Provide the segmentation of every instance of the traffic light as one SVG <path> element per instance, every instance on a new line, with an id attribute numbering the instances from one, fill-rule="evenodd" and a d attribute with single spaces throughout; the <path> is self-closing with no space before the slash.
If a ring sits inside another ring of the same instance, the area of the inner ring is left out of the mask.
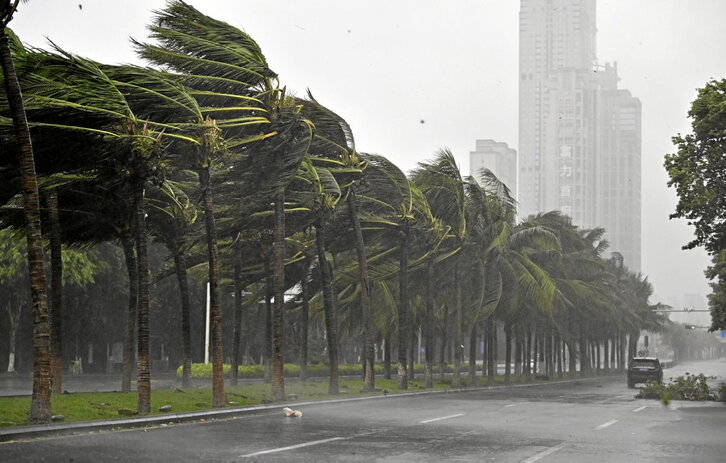
<path id="1" fill-rule="evenodd" d="M 684 325 L 685 329 L 694 330 L 696 329 L 696 325 L 692 324 L 686 324 Z"/>

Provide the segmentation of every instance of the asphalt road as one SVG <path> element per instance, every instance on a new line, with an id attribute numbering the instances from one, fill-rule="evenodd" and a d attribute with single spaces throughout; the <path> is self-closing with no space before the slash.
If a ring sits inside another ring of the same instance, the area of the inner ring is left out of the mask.
<path id="1" fill-rule="evenodd" d="M 288 418 L 279 410 L 234 419 L 162 426 L 138 430 L 96 433 L 0 444 L 0 461 L 72 461 L 76 462 L 117 461 L 131 462 L 142 461 L 176 462 L 187 461 L 268 461 L 301 462 L 339 461 L 346 462 L 369 461 L 393 462 L 420 461 L 586 462 L 663 461 L 713 462 L 726 460 L 726 407 L 723 403 L 674 401 L 667 407 L 656 401 L 634 399 L 636 391 L 627 389 L 624 376 L 565 383 L 441 394 L 416 395 L 296 406 L 304 415 L 300 418 Z M 683 371 L 726 377 L 726 363 L 709 362 L 704 364 L 682 366 Z M 666 370 L 665 378 L 681 374 L 680 370 Z"/>

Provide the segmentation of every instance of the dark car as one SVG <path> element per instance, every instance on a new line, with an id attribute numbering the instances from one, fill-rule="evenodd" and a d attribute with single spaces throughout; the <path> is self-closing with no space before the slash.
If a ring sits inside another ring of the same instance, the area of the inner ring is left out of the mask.
<path id="1" fill-rule="evenodd" d="M 661 365 L 658 359 L 653 357 L 634 357 L 629 362 L 627 374 L 627 382 L 629 388 L 633 388 L 638 383 L 644 383 L 650 381 L 654 381 L 660 384 L 662 383 L 663 373 Z"/>

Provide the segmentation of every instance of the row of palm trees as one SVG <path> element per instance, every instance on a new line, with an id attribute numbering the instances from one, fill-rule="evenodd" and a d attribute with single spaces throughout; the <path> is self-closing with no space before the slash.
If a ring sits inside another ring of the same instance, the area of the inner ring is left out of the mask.
<path id="1" fill-rule="evenodd" d="M 644 277 L 630 273 L 618 260 L 601 258 L 607 246 L 601 229 L 581 230 L 556 211 L 516 221 L 516 205 L 508 189 L 489 171 L 478 172 L 481 182 L 462 174 L 451 152 L 444 149 L 407 175 L 383 156 L 358 152 L 351 129 L 344 119 L 318 102 L 309 91 L 305 98 L 290 95 L 269 66 L 257 43 L 241 30 L 204 15 L 181 0 L 173 0 L 155 16 L 149 28 L 152 42 L 133 42 L 148 68 L 101 64 L 54 47 L 51 51 L 26 48 L 6 30 L 32 136 L 43 227 L 53 257 L 60 249 L 116 240 L 123 247 L 130 284 L 122 388 L 130 389 L 134 341 L 137 347 L 138 412 L 150 412 L 149 291 L 152 280 L 148 262 L 148 237 L 166 246 L 174 262 L 153 278 L 175 276 L 180 290 L 183 349 L 183 385 L 189 385 L 191 362 L 188 275 L 205 265 L 210 291 L 214 406 L 224 406 L 221 291 L 224 284 L 235 288 L 233 382 L 237 380 L 243 291 L 258 289 L 266 303 L 264 357 L 269 364 L 272 398 L 284 400 L 283 352 L 285 345 L 285 293 L 299 292 L 303 311 L 301 344 L 303 375 L 305 370 L 308 310 L 319 310 L 325 323 L 330 393 L 337 393 L 340 343 L 361 342 L 365 389 L 375 390 L 375 345 L 384 339 L 387 351 L 397 338 L 399 387 L 407 389 L 413 361 L 412 338 L 420 329 L 426 352 L 425 382 L 432 386 L 435 344 L 454 346 L 453 387 L 462 386 L 465 334 L 475 340 L 482 328 L 492 340 L 496 322 L 504 325 L 508 381 L 511 355 L 530 374 L 531 352 L 546 352 L 546 370 L 553 372 L 567 350 L 572 373 L 577 358 L 583 372 L 604 357 L 606 368 L 613 368 L 635 349 L 639 332 L 659 325 L 647 305 L 652 289 Z M 50 316 L 40 301 L 35 328 L 36 375 L 47 379 L 35 385 L 30 421 L 50 420 L 50 388 L 60 392 L 61 259 L 52 259 Z M 18 201 L 29 190 L 20 183 L 20 165 L 4 157 L 0 185 L 3 227 L 21 228 L 33 203 Z M 25 147 L 25 139 L 10 132 L 14 116 L 10 88 L 2 95 L 1 136 L 4 153 Z M 494 354 L 488 349 L 489 377 Z"/>

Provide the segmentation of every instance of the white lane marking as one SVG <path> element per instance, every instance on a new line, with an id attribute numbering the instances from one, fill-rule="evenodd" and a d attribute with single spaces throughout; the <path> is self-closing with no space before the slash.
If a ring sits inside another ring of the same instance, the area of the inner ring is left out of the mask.
<path id="1" fill-rule="evenodd" d="M 636 413 L 641 411 L 647 408 L 647 406 L 641 406 L 641 407 L 634 409 L 633 412 Z"/>
<path id="2" fill-rule="evenodd" d="M 465 413 L 461 413 L 457 414 L 441 417 L 431 419 L 427 420 L 421 421 L 418 423 L 424 424 L 453 418 L 463 416 L 464 414 Z"/>
<path id="3" fill-rule="evenodd" d="M 532 463 L 541 459 L 551 454 L 560 450 L 565 447 L 566 443 L 562 443 L 558 445 L 545 450 L 533 456 L 522 461 L 522 463 Z"/>
<path id="4" fill-rule="evenodd" d="M 268 454 L 286 451 L 311 446 L 318 445 L 330 442 L 350 439 L 343 437 L 337 437 L 333 438 L 325 439 L 320 440 L 307 442 L 295 445 L 266 450 L 252 453 L 244 455 L 240 455 L 239 458 L 245 458 Z"/>
<path id="5" fill-rule="evenodd" d="M 514 407 L 528 404 L 528 402 L 522 402 L 518 403 L 514 403 L 506 405 L 505 404 L 505 408 Z"/>
<path id="6" fill-rule="evenodd" d="M 607 422 L 600 425 L 593 429 L 597 430 L 601 430 L 616 423 L 619 420 L 613 420 L 608 422 Z"/>

